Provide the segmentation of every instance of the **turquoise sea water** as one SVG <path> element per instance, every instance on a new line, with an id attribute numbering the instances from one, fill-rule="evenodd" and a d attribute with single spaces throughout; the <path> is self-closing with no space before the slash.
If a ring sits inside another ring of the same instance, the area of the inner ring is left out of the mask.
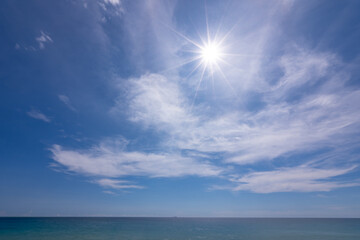
<path id="1" fill-rule="evenodd" d="M 247 218 L 0 218 L 0 240 L 8 240 L 23 239 L 21 240 L 45 239 L 49 240 L 56 239 L 97 239 L 101 240 L 114 239 L 119 239 L 123 240 L 130 239 L 177 239 L 181 240 L 190 239 L 209 239 L 224 240 L 231 239 L 260 240 L 264 239 L 279 240 L 287 239 L 296 240 L 360 240 L 360 219 L 295 219 Z"/>

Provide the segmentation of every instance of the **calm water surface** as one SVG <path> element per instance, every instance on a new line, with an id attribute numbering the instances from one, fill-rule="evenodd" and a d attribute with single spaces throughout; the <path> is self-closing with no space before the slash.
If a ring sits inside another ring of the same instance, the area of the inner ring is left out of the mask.
<path id="1" fill-rule="evenodd" d="M 0 240 L 33 240 L 37 239 L 41 240 L 74 239 L 80 240 L 85 239 L 100 239 L 98 240 L 119 239 L 123 240 L 130 239 L 172 239 L 176 240 L 195 239 L 214 239 L 221 240 L 234 239 L 255 240 L 270 239 L 283 240 L 287 239 L 296 240 L 360 240 L 360 219 L 281 219 L 259 218 L 0 218 Z"/>

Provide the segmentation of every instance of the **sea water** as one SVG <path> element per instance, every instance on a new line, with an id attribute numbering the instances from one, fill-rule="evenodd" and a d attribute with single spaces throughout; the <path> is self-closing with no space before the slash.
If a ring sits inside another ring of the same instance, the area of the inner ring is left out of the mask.
<path id="1" fill-rule="evenodd" d="M 40 240 L 75 239 L 79 240 L 86 239 L 102 240 L 115 239 L 123 240 L 132 239 L 164 239 L 184 240 L 205 239 L 223 240 L 232 239 L 255 240 L 269 239 L 274 240 L 360 240 L 360 219 L 332 219 L 260 218 L 33 218 L 27 217 L 25 218 L 0 218 L 0 239 L 3 240 Z"/>

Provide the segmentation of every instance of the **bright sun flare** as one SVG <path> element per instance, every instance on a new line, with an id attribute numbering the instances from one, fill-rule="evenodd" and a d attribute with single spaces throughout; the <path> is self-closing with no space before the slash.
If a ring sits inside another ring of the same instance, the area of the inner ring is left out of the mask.
<path id="1" fill-rule="evenodd" d="M 224 45 L 229 35 L 232 31 L 236 25 L 227 32 L 221 36 L 218 29 L 215 35 L 213 37 L 210 31 L 208 21 L 206 16 L 206 36 L 199 36 L 202 41 L 195 41 L 180 32 L 179 32 L 171 28 L 169 28 L 185 40 L 190 45 L 192 45 L 190 50 L 188 48 L 186 52 L 194 53 L 192 57 L 186 60 L 176 67 L 180 67 L 197 61 L 196 65 L 187 76 L 188 79 L 195 72 L 198 70 L 200 72 L 194 96 L 193 103 L 194 104 L 198 92 L 201 84 L 205 78 L 211 79 L 213 88 L 214 90 L 214 78 L 221 78 L 228 84 L 231 89 L 233 89 L 226 75 L 222 69 L 222 65 L 225 64 L 230 65 L 229 61 L 228 56 L 235 56 L 238 54 L 230 53 L 232 54 L 227 53 L 228 47 Z"/>
<path id="2" fill-rule="evenodd" d="M 218 31 L 212 38 L 210 33 L 208 23 L 206 17 L 206 23 L 207 27 L 206 36 L 200 37 L 201 41 L 199 42 L 195 41 L 191 39 L 185 35 L 171 28 L 170 29 L 188 42 L 191 46 L 192 44 L 192 49 L 187 50 L 195 55 L 191 58 L 186 60 L 177 67 L 186 65 L 196 61 L 198 62 L 188 75 L 188 79 L 196 70 L 200 69 L 200 75 L 197 83 L 196 90 L 194 95 L 193 104 L 194 104 L 198 92 L 201 84 L 205 78 L 211 79 L 213 88 L 214 88 L 214 78 L 219 77 L 223 79 L 227 83 L 232 90 L 233 88 L 228 80 L 226 75 L 222 69 L 222 64 L 229 64 L 226 57 L 230 55 L 226 52 L 227 47 L 224 44 L 232 29 L 228 32 L 221 36 L 218 35 Z M 234 56 L 237 54 L 230 54 Z"/>
<path id="3" fill-rule="evenodd" d="M 201 52 L 200 54 L 203 61 L 208 64 L 214 64 L 220 59 L 221 53 L 219 46 L 214 43 L 210 43 L 201 48 Z"/>

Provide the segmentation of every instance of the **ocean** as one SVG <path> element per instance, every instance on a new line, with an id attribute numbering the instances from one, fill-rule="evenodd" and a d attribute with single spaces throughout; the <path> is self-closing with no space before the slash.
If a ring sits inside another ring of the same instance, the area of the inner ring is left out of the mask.
<path id="1" fill-rule="evenodd" d="M 191 240 L 198 239 L 225 240 L 232 239 L 255 240 L 350 240 L 360 240 L 360 219 L 316 219 L 294 218 L 124 218 L 104 218 L 100 217 L 88 218 L 70 217 L 38 218 L 34 217 L 14 218 L 1 217 L 0 220 L 0 240 L 45 240 L 72 239 L 80 240 L 84 239 L 99 240 L 108 240 L 112 239 L 125 240 L 129 239 L 138 240 L 148 239 L 155 240 Z"/>

